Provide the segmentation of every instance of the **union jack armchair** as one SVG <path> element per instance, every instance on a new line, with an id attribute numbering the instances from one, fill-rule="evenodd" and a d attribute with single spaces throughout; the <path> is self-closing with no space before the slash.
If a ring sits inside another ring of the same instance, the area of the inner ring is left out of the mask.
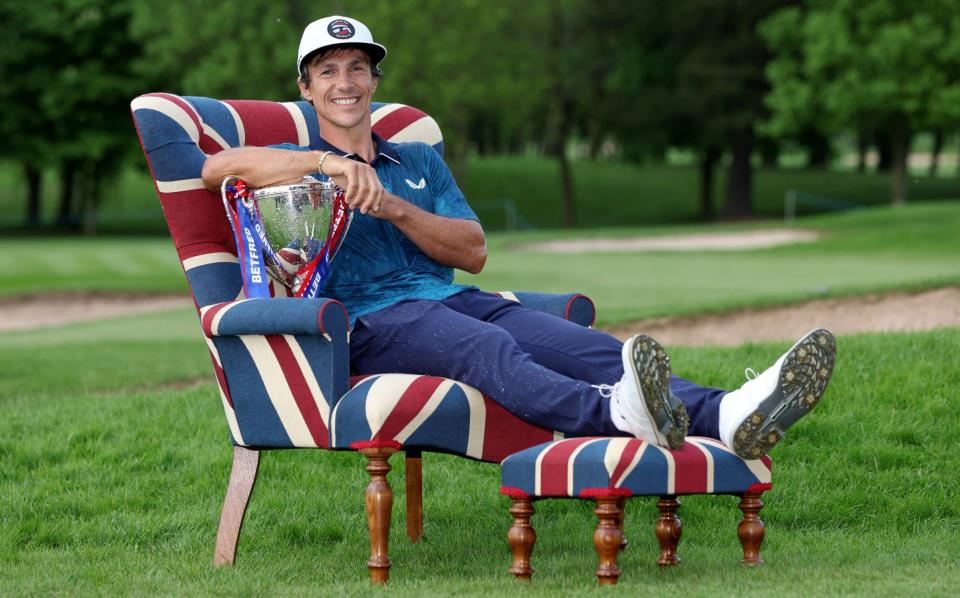
<path id="1" fill-rule="evenodd" d="M 388 542 L 392 494 L 387 478 L 391 454 L 405 451 L 407 533 L 413 542 L 422 536 L 422 451 L 446 452 L 496 464 L 515 452 L 562 437 L 558 433 L 529 425 L 461 382 L 433 377 L 395 374 L 350 378 L 348 317 L 342 304 L 332 299 L 292 299 L 283 285 L 271 283 L 271 299 L 244 299 L 234 238 L 219 195 L 205 190 L 200 173 L 206 157 L 227 148 L 247 145 L 262 146 L 286 142 L 308 145 L 320 136 L 314 110 L 307 102 L 231 101 L 153 93 L 134 98 L 131 111 L 168 226 L 192 293 L 210 355 L 234 449 L 232 466 L 217 537 L 214 565 L 233 564 L 243 519 L 259 466 L 261 452 L 270 449 L 305 448 L 358 451 L 366 456 L 370 481 L 365 498 L 372 552 L 368 564 L 372 582 L 385 583 L 389 574 Z M 373 104 L 373 130 L 392 142 L 424 141 L 443 153 L 442 133 L 433 119 L 417 109 L 398 104 Z M 593 323 L 594 308 L 589 299 L 580 294 L 557 295 L 503 292 L 503 296 L 587 326 Z"/>

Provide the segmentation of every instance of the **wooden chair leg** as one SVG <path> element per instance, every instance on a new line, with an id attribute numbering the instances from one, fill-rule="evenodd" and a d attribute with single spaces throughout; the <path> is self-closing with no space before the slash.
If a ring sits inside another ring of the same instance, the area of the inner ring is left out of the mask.
<path id="1" fill-rule="evenodd" d="M 367 563 L 371 582 L 375 584 L 385 584 L 388 580 L 391 563 L 388 556 L 389 536 L 393 495 L 386 476 L 390 472 L 389 457 L 398 449 L 385 447 L 359 449 L 368 458 L 366 469 L 371 479 L 366 489 L 365 499 L 371 547 L 371 556 Z"/>
<path id="2" fill-rule="evenodd" d="M 620 571 L 617 565 L 617 559 L 622 540 L 622 534 L 618 524 L 622 517 L 622 510 L 618 505 L 619 498 L 615 496 L 600 496 L 595 498 L 597 505 L 594 513 L 600 518 L 594 533 L 594 544 L 599 560 L 599 564 L 596 574 L 600 585 L 612 585 L 617 583 Z"/>
<path id="3" fill-rule="evenodd" d="M 617 502 L 617 506 L 620 512 L 617 525 L 621 532 L 621 538 L 620 551 L 623 552 L 626 548 L 628 544 L 628 541 L 624 533 L 624 525 L 625 513 L 626 497 L 620 497 Z"/>
<path id="4" fill-rule="evenodd" d="M 423 537 L 422 478 L 422 457 L 420 451 L 407 451 L 405 461 L 406 483 L 406 514 L 407 534 L 412 542 L 416 542 Z"/>
<path id="5" fill-rule="evenodd" d="M 235 445 L 232 467 L 221 515 L 217 537 L 214 558 L 214 566 L 232 565 L 235 560 L 237 544 L 245 513 L 255 482 L 258 471 L 260 456 L 260 452 Z"/>
<path id="6" fill-rule="evenodd" d="M 675 513 L 681 504 L 675 496 L 662 496 L 656 503 L 660 513 L 656 523 L 655 532 L 661 547 L 661 552 L 657 562 L 661 566 L 676 566 L 681 560 L 677 553 L 677 549 L 682 533 L 682 523 Z"/>
<path id="7" fill-rule="evenodd" d="M 760 555 L 760 550 L 764 537 L 765 530 L 763 521 L 759 518 L 759 512 L 764 506 L 760 498 L 760 493 L 748 493 L 742 495 L 739 507 L 743 514 L 743 518 L 738 526 L 738 535 L 743 548 L 743 564 L 751 566 L 762 565 L 763 561 Z"/>
<path id="8" fill-rule="evenodd" d="M 512 505 L 508 512 L 514 517 L 513 523 L 508 533 L 508 542 L 513 555 L 513 563 L 509 570 L 518 580 L 529 581 L 533 571 L 531 564 L 531 558 L 536 539 L 536 532 L 530 523 L 530 519 L 534 513 L 532 501 L 528 498 L 517 498 L 511 497 Z"/>

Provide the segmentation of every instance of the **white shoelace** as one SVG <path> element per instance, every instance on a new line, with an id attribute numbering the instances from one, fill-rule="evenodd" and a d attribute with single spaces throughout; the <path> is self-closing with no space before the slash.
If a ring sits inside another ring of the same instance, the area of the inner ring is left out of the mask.
<path id="1" fill-rule="evenodd" d="M 744 369 L 744 374 L 748 381 L 756 380 L 760 375 L 752 368 L 748 367 Z"/>
<path id="2" fill-rule="evenodd" d="M 605 398 L 610 398 L 613 396 L 614 386 L 616 385 L 604 384 L 590 385 L 594 388 L 597 388 L 601 396 Z"/>

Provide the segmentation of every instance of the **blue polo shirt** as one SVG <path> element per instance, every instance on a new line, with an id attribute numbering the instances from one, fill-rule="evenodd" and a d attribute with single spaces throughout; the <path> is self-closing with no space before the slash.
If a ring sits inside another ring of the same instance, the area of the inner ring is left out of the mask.
<path id="1" fill-rule="evenodd" d="M 339 300 L 346 306 L 352 327 L 357 318 L 404 300 L 419 299 L 442 300 L 462 291 L 477 287 L 454 284 L 453 268 L 441 265 L 426 255 L 392 223 L 353 210 L 352 222 L 320 294 Z M 450 218 L 480 220 L 469 206 L 440 155 L 429 145 L 419 142 L 392 144 L 373 133 L 373 139 L 378 152 L 371 164 L 385 189 L 426 211 Z M 332 151 L 338 155 L 362 161 L 358 156 L 344 152 L 321 139 L 307 148 L 287 143 L 271 146 L 278 149 Z M 316 178 L 327 179 L 317 173 Z"/>

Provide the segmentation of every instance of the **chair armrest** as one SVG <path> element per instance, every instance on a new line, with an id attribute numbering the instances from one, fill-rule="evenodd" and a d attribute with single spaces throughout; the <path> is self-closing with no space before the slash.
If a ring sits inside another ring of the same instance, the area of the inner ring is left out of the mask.
<path id="1" fill-rule="evenodd" d="M 203 331 L 208 338 L 247 335 L 321 335 L 328 340 L 346 339 L 349 323 L 345 307 L 339 301 L 323 298 L 310 299 L 294 298 L 256 298 L 218 303 L 200 308 L 200 314 Z"/>
<path id="2" fill-rule="evenodd" d="M 595 307 L 591 299 L 580 293 L 557 294 L 545 293 L 516 291 L 518 292 L 498 292 L 500 296 L 521 303 L 524 307 L 551 314 L 587 327 L 592 326 L 595 320 L 596 314 Z"/>

